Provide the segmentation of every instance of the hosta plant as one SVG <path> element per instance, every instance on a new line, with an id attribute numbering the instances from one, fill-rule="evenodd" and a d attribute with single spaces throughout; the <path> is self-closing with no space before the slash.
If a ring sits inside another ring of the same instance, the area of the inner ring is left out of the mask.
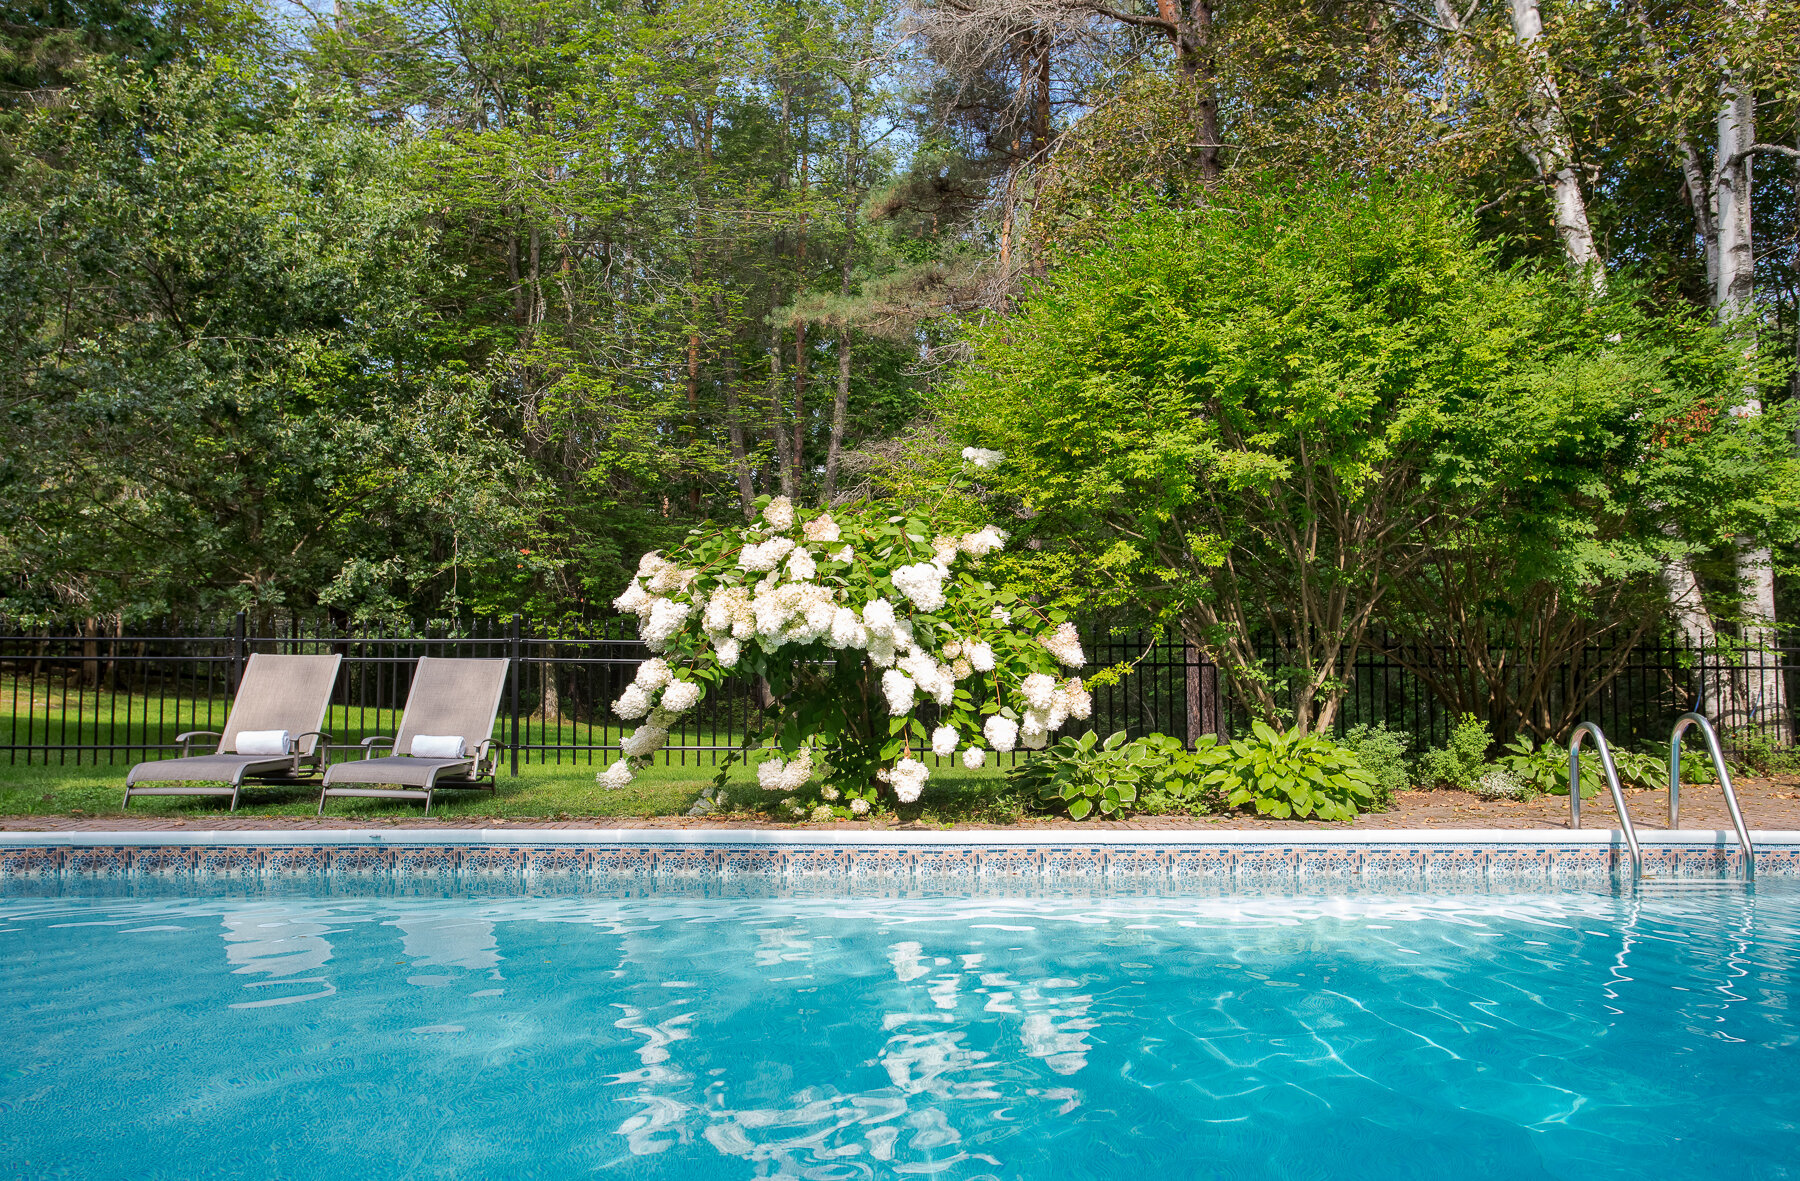
<path id="1" fill-rule="evenodd" d="M 1224 807 L 1219 785 L 1224 777 L 1213 773 L 1230 761 L 1231 753 L 1208 736 L 1191 752 L 1180 739 L 1153 733 L 1128 742 L 1124 732 L 1117 732 L 1100 742 L 1096 735 L 1066 736 L 1008 772 L 1013 784 L 1036 806 L 1051 811 L 1064 811 L 1074 819 L 1136 811 L 1169 812 L 1214 812 Z"/>
<path id="2" fill-rule="evenodd" d="M 1569 790 L 1569 754 L 1566 746 L 1552 743 L 1539 747 L 1528 737 L 1520 736 L 1504 748 L 1506 752 L 1496 762 L 1538 794 L 1567 795 Z M 1611 753 L 1623 788 L 1665 789 L 1668 781 L 1666 766 L 1657 755 L 1614 748 Z M 1581 752 L 1579 779 L 1582 798 L 1595 797 L 1604 785 L 1601 759 L 1589 740 Z"/>
<path id="3" fill-rule="evenodd" d="M 1354 753 L 1323 736 L 1292 731 L 1282 735 L 1260 719 L 1252 723 L 1252 738 L 1235 740 L 1222 749 L 1229 752 L 1229 760 L 1211 774 L 1219 777 L 1230 806 L 1251 806 L 1259 813 L 1279 818 L 1310 817 L 1326 820 L 1349 820 L 1377 800 L 1379 785 L 1361 766 Z"/>
<path id="4" fill-rule="evenodd" d="M 916 801 L 930 773 L 922 755 L 957 756 L 969 769 L 983 766 L 990 750 L 1041 749 L 1067 720 L 1090 717 L 1092 701 L 1076 672 L 1085 660 L 1075 627 L 1064 612 L 1040 606 L 981 577 L 981 559 L 1005 545 L 1000 529 L 890 513 L 874 506 L 804 510 L 783 498 L 763 499 L 756 519 L 745 527 L 693 531 L 679 551 L 647 554 L 615 606 L 640 617 L 639 634 L 653 654 L 612 707 L 621 718 L 642 722 L 622 743 L 623 757 L 599 775 L 609 786 L 623 786 L 667 740 L 669 728 L 730 674 L 763 677 L 772 692 L 771 732 L 746 739 L 768 744 L 757 778 L 764 789 L 794 793 L 811 780 L 823 761 L 826 787 L 866 801 L 881 784 L 901 803 Z M 976 467 L 998 462 L 997 454 L 969 448 L 964 457 Z"/>
<path id="5" fill-rule="evenodd" d="M 1092 814 L 1111 816 L 1136 803 L 1140 781 L 1162 757 L 1141 740 L 1132 743 L 1121 730 L 1100 741 L 1095 733 L 1064 737 L 1010 770 L 1009 778 L 1017 789 L 1040 805 L 1065 811 L 1078 821 Z"/>

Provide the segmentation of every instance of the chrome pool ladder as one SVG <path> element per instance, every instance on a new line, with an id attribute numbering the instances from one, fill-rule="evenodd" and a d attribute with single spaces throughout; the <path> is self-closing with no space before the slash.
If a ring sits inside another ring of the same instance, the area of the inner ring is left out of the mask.
<path id="1" fill-rule="evenodd" d="M 1754 852 L 1716 734 L 1707 719 L 1699 712 L 1687 712 L 1678 719 L 1672 732 L 1669 765 L 1669 829 L 1679 828 L 1680 744 L 1683 734 L 1689 727 L 1698 726 L 1707 743 L 1715 771 L 1719 778 L 1744 858 L 1746 884 L 1754 882 Z M 1569 748 L 1570 802 L 1570 828 L 1579 830 L 1581 805 L 1579 757 L 1582 739 L 1590 733 L 1601 756 L 1602 766 L 1631 858 L 1633 885 L 1644 880 L 1642 850 L 1627 807 L 1610 748 L 1601 728 L 1593 722 L 1582 722 L 1571 733 Z"/>
<path id="2" fill-rule="evenodd" d="M 1594 722 L 1582 722 L 1576 726 L 1570 737 L 1569 749 L 1570 829 L 1579 829 L 1581 801 L 1580 778 L 1580 748 L 1584 736 L 1591 734 L 1600 753 L 1603 769 L 1615 806 L 1629 851 L 1632 868 L 1632 881 L 1634 885 L 1643 878 L 1643 862 L 1641 848 L 1624 799 L 1622 788 L 1607 741 L 1601 728 Z"/>
<path id="3" fill-rule="evenodd" d="M 1704 715 L 1691 711 L 1682 715 L 1675 724 L 1671 734 L 1669 765 L 1669 829 L 1679 829 L 1679 807 L 1681 740 L 1688 727 L 1697 727 L 1706 741 L 1713 766 L 1723 790 L 1726 803 L 1743 855 L 1746 882 L 1754 882 L 1754 851 L 1715 731 Z"/>

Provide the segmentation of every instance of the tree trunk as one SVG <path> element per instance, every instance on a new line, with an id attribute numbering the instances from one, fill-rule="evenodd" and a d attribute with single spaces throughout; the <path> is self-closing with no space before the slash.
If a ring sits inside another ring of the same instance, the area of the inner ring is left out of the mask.
<path id="1" fill-rule="evenodd" d="M 1605 290 L 1605 270 L 1596 246 L 1574 160 L 1574 150 L 1561 103 L 1560 94 L 1543 41 L 1543 26 L 1538 0 L 1508 0 L 1513 33 L 1525 57 L 1528 71 L 1527 126 L 1531 134 L 1520 143 L 1523 152 L 1541 176 L 1552 182 L 1555 226 L 1570 264 L 1586 275 L 1597 293 Z"/>
<path id="2" fill-rule="evenodd" d="M 1158 15 L 1174 30 L 1170 38 L 1182 76 L 1195 88 L 1196 128 L 1203 181 L 1210 187 L 1221 178 L 1222 172 L 1216 61 L 1213 54 L 1214 8 L 1212 0 L 1192 0 L 1185 12 L 1178 8 L 1176 0 L 1157 0 Z"/>
<path id="3" fill-rule="evenodd" d="M 787 429 L 781 371 L 781 341 L 778 329 L 770 353 L 770 402 L 771 422 L 777 453 L 778 476 L 782 494 L 791 498 L 795 495 L 794 465 L 792 455 L 792 443 Z"/>
<path id="4" fill-rule="evenodd" d="M 546 730 L 555 727 L 555 736 L 547 736 L 549 742 L 561 745 L 561 727 L 563 719 L 557 675 L 557 666 L 552 662 L 557 655 L 556 644 L 546 646 L 544 655 L 548 658 L 542 665 L 542 689 L 540 718 Z"/>
<path id="5" fill-rule="evenodd" d="M 519 254 L 517 232 L 509 232 L 506 241 L 506 256 L 508 280 L 513 296 L 513 318 L 516 325 L 523 326 L 527 320 L 526 297 L 519 266 Z"/>
<path id="6" fill-rule="evenodd" d="M 1754 300 L 1754 256 L 1752 230 L 1752 147 L 1755 142 L 1756 100 L 1749 84 L 1729 71 L 1720 86 L 1712 217 L 1717 237 L 1713 298 L 1716 316 L 1722 323 L 1742 323 L 1748 351 L 1757 347 L 1749 319 Z M 1743 698 L 1725 724 L 1732 728 L 1756 724 L 1765 736 L 1783 745 L 1793 740 L 1783 682 L 1773 651 L 1777 639 L 1772 554 L 1756 538 L 1742 537 L 1738 541 L 1737 573 L 1741 591 Z M 1732 414 L 1745 417 L 1760 415 L 1763 407 L 1754 390 L 1747 390 Z"/>
<path id="7" fill-rule="evenodd" d="M 804 481 L 804 408 L 807 379 L 806 326 L 804 321 L 795 323 L 795 354 L 796 368 L 794 382 L 793 418 L 791 447 L 788 453 L 793 475 L 788 482 L 791 487 L 790 496 L 796 496 Z"/>
<path id="8" fill-rule="evenodd" d="M 851 369 L 851 335 L 847 325 L 840 329 L 837 343 L 838 357 L 838 376 L 833 405 L 823 491 L 820 504 L 830 506 L 837 492 L 837 479 L 843 439 L 845 433 Z"/>
<path id="9" fill-rule="evenodd" d="M 1718 263 L 1714 277 L 1713 305 L 1721 320 L 1747 311 L 1754 296 L 1751 189 L 1753 157 L 1749 151 L 1755 140 L 1755 97 L 1736 76 L 1728 73 L 1721 87 L 1721 103 L 1717 118 L 1717 139 L 1713 196 L 1713 220 L 1717 236 Z"/>
<path id="10" fill-rule="evenodd" d="M 699 295 L 696 291 L 692 299 L 691 312 L 695 321 L 689 334 L 687 356 L 687 398 L 692 432 L 697 438 L 699 431 L 699 378 L 701 335 L 698 328 Z M 701 502 L 701 489 L 697 479 L 689 488 L 690 509 L 698 512 Z"/>
<path id="11" fill-rule="evenodd" d="M 82 630 L 83 639 L 82 648 L 84 659 L 81 673 L 77 680 L 78 685 L 86 687 L 97 687 L 100 682 L 100 664 L 98 660 L 98 619 L 91 616 L 85 619 Z"/>
<path id="12" fill-rule="evenodd" d="M 722 330 L 721 360 L 724 374 L 727 429 L 742 512 L 747 519 L 753 518 L 755 493 L 743 421 L 737 359 L 727 318 L 723 294 L 715 288 L 712 297 L 716 318 Z"/>
<path id="13" fill-rule="evenodd" d="M 1675 560 L 1666 565 L 1663 573 L 1672 615 L 1686 647 L 1697 655 L 1699 660 L 1697 699 L 1691 705 L 1715 720 L 1737 713 L 1735 686 L 1722 655 L 1714 622 L 1704 603 L 1700 586 L 1690 564 L 1684 560 Z"/>
<path id="14" fill-rule="evenodd" d="M 806 325 L 803 320 L 795 324 L 795 369 L 791 461 L 793 469 L 790 496 L 795 496 L 803 483 L 804 445 L 804 410 L 807 379 Z M 803 211 L 801 218 L 797 254 L 797 282 L 803 289 L 806 277 L 808 215 Z M 809 136 L 803 139 L 800 173 L 800 188 L 803 206 L 809 183 Z M 803 132 L 808 126 L 803 119 Z"/>

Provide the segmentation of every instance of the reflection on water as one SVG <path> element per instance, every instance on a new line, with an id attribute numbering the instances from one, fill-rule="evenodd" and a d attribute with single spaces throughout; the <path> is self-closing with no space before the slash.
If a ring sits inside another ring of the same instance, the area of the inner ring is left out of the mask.
<path id="1" fill-rule="evenodd" d="M 782 1106 L 732 1106 L 733 1079 L 712 1077 L 698 1096 L 689 1092 L 694 1073 L 678 1065 L 696 1013 L 684 1012 L 653 1025 L 641 1010 L 621 1004 L 624 1015 L 615 1025 L 644 1039 L 636 1051 L 643 1068 L 613 1076 L 614 1084 L 632 1086 L 630 1101 L 641 1108 L 617 1128 L 635 1155 L 653 1155 L 702 1137 L 721 1153 L 775 1166 L 780 1176 L 872 1175 L 870 1162 L 906 1161 L 907 1174 L 931 1175 L 955 1171 L 970 1160 L 1000 1168 L 1003 1161 L 988 1153 L 964 1151 L 954 1112 L 976 1104 L 988 1118 L 1020 1118 L 999 1111 L 1048 1103 L 1065 1116 L 1080 1103 L 1076 1089 L 1028 1087 L 998 1071 L 995 1052 L 975 1048 L 957 1013 L 965 1007 L 1007 1015 L 1019 1049 L 1060 1075 L 1074 1075 L 1086 1065 L 1089 995 L 1080 994 L 1076 980 L 1052 978 L 1020 982 L 1001 972 L 982 972 L 983 953 L 934 954 L 917 940 L 898 940 L 885 949 L 902 1004 L 881 1011 L 879 1029 L 888 1036 L 874 1055 L 887 1083 L 855 1092 L 830 1087 L 801 1087 Z M 783 969 L 812 960 L 812 940 L 804 926 L 759 930 L 753 959 L 756 968 Z M 830 1165 L 852 1170 L 820 1175 L 816 1167 Z"/>
<path id="2" fill-rule="evenodd" d="M 0 998 L 11 1039 L 0 1060 L 19 1098 L 0 1102 L 0 1161 L 82 1152 L 81 1129 L 101 1116 L 145 1132 L 110 1144 L 93 1176 L 156 1171 L 156 1139 L 179 1127 L 194 1177 L 248 1158 L 286 1176 L 362 1176 L 371 1161 L 410 1161 L 378 1176 L 559 1175 L 570 1172 L 743 1177 L 1051 1177 L 1101 1175 L 1206 1159 L 1235 1176 L 1390 1176 L 1405 1144 L 1410 1175 L 1439 1175 L 1479 1159 L 1485 1176 L 1632 1176 L 1629 1166 L 1703 1177 L 1728 1158 L 1739 1176 L 1785 1176 L 1799 1142 L 1791 1103 L 1800 890 L 1750 896 L 1655 902 L 1576 894 L 1505 898 L 842 901 L 568 898 L 0 899 Z M 419 1094 L 432 1094 L 444 1113 L 420 1124 Z M 125 1066 L 154 1044 L 155 1070 Z M 294 1136 L 310 1147 L 299 1157 L 276 1150 Z"/>

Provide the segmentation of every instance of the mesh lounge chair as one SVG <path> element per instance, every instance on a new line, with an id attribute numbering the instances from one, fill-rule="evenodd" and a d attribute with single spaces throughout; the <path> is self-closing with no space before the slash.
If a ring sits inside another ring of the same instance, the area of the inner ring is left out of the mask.
<path id="1" fill-rule="evenodd" d="M 423 657 L 418 661 L 397 737 L 380 736 L 363 739 L 364 759 L 336 763 L 327 770 L 318 808 L 321 816 L 327 797 L 338 796 L 424 800 L 427 816 L 436 790 L 450 788 L 495 790 L 497 761 L 491 735 L 511 662 L 506 659 L 437 658 Z M 466 753 L 460 757 L 415 756 L 411 752 L 419 738 L 460 739 Z M 384 746 L 395 752 L 385 757 L 369 757 L 375 748 Z"/>
<path id="2" fill-rule="evenodd" d="M 331 741 L 321 730 L 342 656 L 251 653 L 222 733 L 194 731 L 178 735 L 183 757 L 139 763 L 128 774 L 123 808 L 137 795 L 230 795 L 232 811 L 236 809 L 245 784 L 279 785 L 305 782 L 324 760 L 320 741 Z M 289 748 L 284 754 L 236 754 L 240 734 L 286 730 Z M 194 756 L 188 754 L 195 739 L 211 737 L 219 740 L 214 754 Z M 141 786 L 147 783 L 177 783 L 181 786 Z"/>

